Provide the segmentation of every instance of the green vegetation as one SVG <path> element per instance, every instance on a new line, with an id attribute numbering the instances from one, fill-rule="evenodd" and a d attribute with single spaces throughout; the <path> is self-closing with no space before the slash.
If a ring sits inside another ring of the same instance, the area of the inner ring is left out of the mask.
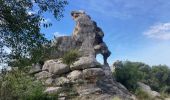
<path id="1" fill-rule="evenodd" d="M 118 82 L 122 83 L 122 84 L 130 90 L 132 91 L 136 91 L 135 90 L 137 87 L 137 82 L 142 78 L 142 74 L 138 69 L 138 64 L 133 63 L 129 62 L 124 62 L 126 63 L 122 64 L 122 66 L 116 68 L 115 71 L 115 76 Z"/>
<path id="2" fill-rule="evenodd" d="M 10 66 L 13 67 L 22 67 L 33 64 L 35 60 L 35 58 L 40 59 L 39 55 L 40 54 L 36 55 L 38 53 L 32 53 L 37 50 L 34 49 L 38 49 L 38 51 L 42 52 L 44 51 L 44 46 L 45 46 L 51 41 L 49 41 L 45 38 L 44 34 L 40 32 L 40 28 L 44 27 L 46 28 L 51 26 L 52 24 L 48 22 L 49 23 L 45 23 L 47 22 L 43 15 L 43 13 L 48 12 L 52 13 L 56 19 L 56 20 L 60 20 L 63 16 L 64 7 L 69 3 L 65 0 L 0 0 L 0 63 L 6 63 Z M 10 49 L 11 50 L 10 54 L 5 51 L 4 49 L 5 47 Z M 36 5 L 36 10 L 35 8 Z"/>
<path id="3" fill-rule="evenodd" d="M 63 63 L 70 65 L 74 63 L 78 58 L 80 55 L 78 51 L 79 50 L 71 50 L 67 52 L 67 54 L 66 52 L 62 58 Z"/>
<path id="4" fill-rule="evenodd" d="M 170 68 L 167 67 L 169 66 L 163 65 L 154 66 L 150 67 L 150 66 L 140 62 L 134 62 L 126 61 L 124 62 L 121 61 L 114 63 L 115 69 L 114 75 L 115 75 L 117 81 L 121 83 L 130 90 L 135 93 L 135 91 L 137 95 L 140 94 L 139 96 L 140 98 L 142 97 L 144 98 L 148 96 L 140 90 L 138 90 L 137 81 L 142 82 L 150 86 L 152 90 L 156 91 L 165 95 L 170 95 Z"/>
<path id="5" fill-rule="evenodd" d="M 55 95 L 48 95 L 44 93 L 43 94 L 44 88 L 44 87 L 40 81 L 36 80 L 32 77 L 26 74 L 25 72 L 17 70 L 13 70 L 9 72 L 7 71 L 3 71 L 0 75 L 0 100 L 56 100 L 57 97 L 55 93 Z"/>

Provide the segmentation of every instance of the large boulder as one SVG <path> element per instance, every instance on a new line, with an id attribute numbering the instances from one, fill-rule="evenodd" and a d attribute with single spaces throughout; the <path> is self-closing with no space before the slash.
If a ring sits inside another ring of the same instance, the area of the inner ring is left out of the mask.
<path id="1" fill-rule="evenodd" d="M 145 92 L 150 96 L 153 98 L 156 98 L 161 96 L 158 92 L 154 91 L 150 88 L 151 87 L 141 82 L 136 83 L 138 84 L 139 88 Z"/>
<path id="2" fill-rule="evenodd" d="M 59 59 L 55 60 L 50 60 L 46 61 L 44 65 L 43 66 L 42 70 L 46 70 L 53 74 L 58 75 L 64 74 L 70 71 L 70 70 L 69 66 L 63 63 L 61 63 L 63 62 Z"/>
<path id="3" fill-rule="evenodd" d="M 93 77 L 97 78 L 105 75 L 104 71 L 100 68 L 91 68 L 83 70 L 83 74 L 84 78 L 95 78 Z"/>
<path id="4" fill-rule="evenodd" d="M 82 79 L 83 76 L 82 71 L 76 70 L 75 70 L 71 72 L 67 75 L 67 78 L 71 80 L 72 81 L 79 80 L 77 79 Z"/>
<path id="5" fill-rule="evenodd" d="M 98 63 L 94 57 L 88 57 L 90 56 L 86 57 L 80 57 L 79 60 L 76 61 L 70 66 L 71 70 L 80 70 L 89 68 L 100 67 L 101 65 L 102 64 Z"/>

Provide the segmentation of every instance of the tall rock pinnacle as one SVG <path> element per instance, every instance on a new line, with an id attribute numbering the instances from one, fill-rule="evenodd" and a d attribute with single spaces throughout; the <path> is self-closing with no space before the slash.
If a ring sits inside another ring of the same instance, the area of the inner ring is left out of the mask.
<path id="1" fill-rule="evenodd" d="M 77 48 L 81 52 L 83 56 L 90 56 L 95 58 L 97 54 L 103 54 L 104 64 L 108 64 L 107 62 L 107 58 L 109 57 L 111 53 L 108 49 L 108 48 L 103 40 L 104 34 L 102 30 L 98 27 L 96 22 L 90 19 L 92 18 L 83 11 L 73 11 L 72 10 L 71 15 L 76 24 L 74 30 L 72 34 L 72 36 L 62 37 L 56 38 L 55 43 L 53 44 L 57 44 L 59 46 L 60 51 L 66 51 L 73 48 Z M 58 44 L 56 43 L 60 43 Z"/>

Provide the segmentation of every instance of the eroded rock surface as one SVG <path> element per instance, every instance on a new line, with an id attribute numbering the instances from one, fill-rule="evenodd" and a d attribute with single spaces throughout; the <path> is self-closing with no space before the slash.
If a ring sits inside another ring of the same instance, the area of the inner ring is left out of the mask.
<path id="1" fill-rule="evenodd" d="M 75 61 L 70 65 L 64 64 L 61 59 L 54 59 L 45 61 L 41 72 L 34 74 L 36 78 L 42 80 L 47 88 L 45 91 L 47 93 L 54 93 L 56 92 L 60 94 L 64 94 L 64 98 L 63 100 L 111 100 L 115 97 L 119 97 L 123 100 L 135 100 L 135 97 L 122 85 L 114 80 L 111 70 L 108 64 L 107 63 L 107 59 L 110 55 L 111 54 L 107 46 L 103 41 L 104 33 L 90 17 L 89 15 L 82 11 L 72 11 L 71 15 L 76 23 L 72 36 L 67 36 L 59 37 L 55 39 L 52 45 L 56 46 L 62 53 L 60 53 L 61 55 L 68 51 L 72 49 L 77 49 L 81 56 Z M 103 55 L 104 61 L 104 65 L 103 65 L 98 62 L 97 61 L 95 57 L 99 53 Z M 73 98 L 69 97 L 74 97 L 74 99 Z"/>
<path id="2" fill-rule="evenodd" d="M 52 45 L 57 47 L 57 48 L 61 53 L 59 54 L 64 54 L 64 52 L 66 52 L 72 49 L 77 49 L 81 52 L 82 56 L 91 56 L 96 57 L 97 54 L 101 54 L 103 55 L 104 63 L 107 64 L 107 59 L 110 55 L 111 53 L 108 49 L 107 45 L 105 44 L 103 40 L 104 34 L 100 27 L 98 27 L 96 22 L 91 19 L 89 15 L 82 11 L 73 11 L 72 10 L 71 15 L 76 24 L 74 30 L 72 34 L 72 36 L 68 36 L 58 37 L 55 38 Z"/>

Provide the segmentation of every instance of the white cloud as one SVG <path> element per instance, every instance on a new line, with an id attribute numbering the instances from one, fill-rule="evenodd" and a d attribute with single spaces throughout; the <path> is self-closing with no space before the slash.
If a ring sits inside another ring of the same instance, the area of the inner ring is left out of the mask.
<path id="1" fill-rule="evenodd" d="M 162 23 L 154 25 L 149 28 L 150 29 L 143 33 L 143 34 L 150 38 L 158 39 L 163 40 L 170 40 L 170 22 L 168 23 Z"/>
<path id="2" fill-rule="evenodd" d="M 56 32 L 55 32 L 53 34 L 55 37 L 66 36 L 68 35 L 62 33 Z"/>

